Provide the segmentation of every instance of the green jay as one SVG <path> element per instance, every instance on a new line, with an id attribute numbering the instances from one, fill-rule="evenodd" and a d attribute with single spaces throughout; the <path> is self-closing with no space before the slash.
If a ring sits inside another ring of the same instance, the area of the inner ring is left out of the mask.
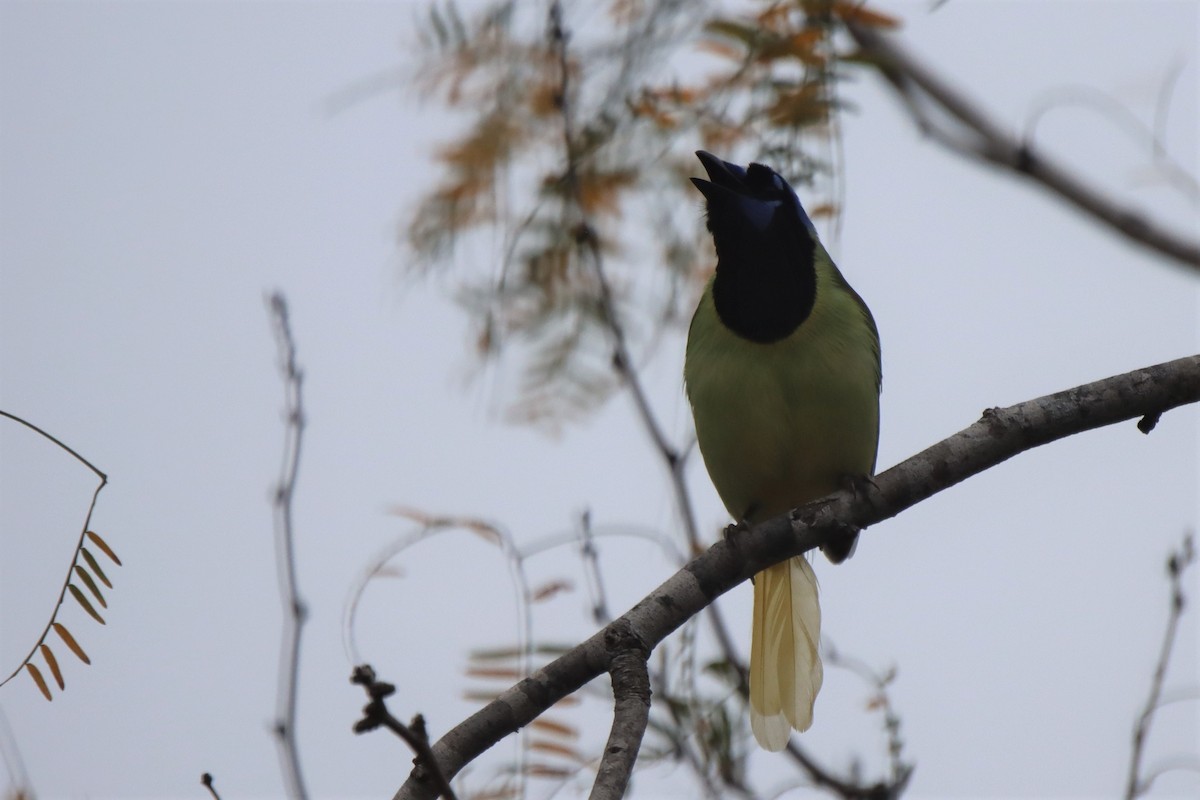
<path id="1" fill-rule="evenodd" d="M 690 324 L 683 373 L 699 446 L 708 473 L 729 514 L 739 523 L 754 524 L 840 489 L 847 481 L 873 474 L 878 443 L 881 366 L 878 331 L 868 308 L 835 266 L 791 186 L 771 168 L 755 162 L 744 168 L 698 151 L 709 180 L 691 178 L 705 199 L 707 225 L 714 242 L 718 263 Z M 792 729 L 805 732 L 812 724 L 814 702 L 824 677 L 819 653 L 820 617 L 816 577 L 806 557 L 796 556 L 755 575 L 749 683 L 751 730 L 762 747 L 774 751 L 785 748 Z M 847 558 L 853 548 L 853 541 L 824 549 L 834 563 Z"/>

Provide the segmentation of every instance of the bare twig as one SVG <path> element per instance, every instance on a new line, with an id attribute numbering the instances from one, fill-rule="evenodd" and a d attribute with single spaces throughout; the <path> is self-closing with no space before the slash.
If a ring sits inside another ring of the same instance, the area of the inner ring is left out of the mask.
<path id="1" fill-rule="evenodd" d="M 351 679 L 352 683 L 363 686 L 370 700 L 363 710 L 364 717 L 354 725 L 354 732 L 360 734 L 382 727 L 386 727 L 405 741 L 414 753 L 414 777 L 430 784 L 444 800 L 456 800 L 455 794 L 447 779 L 439 769 L 438 764 L 431 752 L 423 715 L 417 714 L 409 725 L 405 725 L 386 709 L 385 699 L 395 693 L 395 686 L 389 683 L 377 681 L 373 668 L 366 664 L 355 667 Z"/>
<path id="2" fill-rule="evenodd" d="M 956 152 L 997 165 L 1027 177 L 1130 240 L 1156 251 L 1195 271 L 1200 271 L 1200 243 L 1164 228 L 1132 208 L 1111 200 L 1081 177 L 1046 157 L 1029 142 L 1019 139 L 970 100 L 914 58 L 887 36 L 867 27 L 850 23 L 846 26 L 865 56 L 876 63 L 882 74 L 904 101 L 921 130 Z M 932 104 L 957 122 L 962 127 L 957 131 L 950 131 L 925 110 L 924 104 Z"/>
<path id="3" fill-rule="evenodd" d="M 838 777 L 825 769 L 800 748 L 792 738 L 787 745 L 787 751 L 807 772 L 814 785 L 847 800 L 890 800 L 899 796 L 903 789 L 903 784 L 894 784 L 881 781 L 870 785 L 861 785 Z"/>
<path id="4" fill-rule="evenodd" d="M 201 775 L 201 783 L 208 791 L 214 800 L 220 800 L 220 796 L 216 790 L 214 784 L 214 779 L 211 773 L 206 772 Z"/>
<path id="5" fill-rule="evenodd" d="M 585 510 L 580 517 L 579 540 L 581 561 L 592 604 L 593 623 L 604 625 L 613 620 L 609 609 L 603 576 L 598 563 L 595 535 L 592 529 L 590 510 Z"/>
<path id="6" fill-rule="evenodd" d="M 900 734 L 901 719 L 892 704 L 888 688 L 895 679 L 896 671 L 894 667 L 880 673 L 861 660 L 844 655 L 828 641 L 822 641 L 826 663 L 853 672 L 872 687 L 874 691 L 870 704 L 872 708 L 879 709 L 883 715 L 884 732 L 886 736 L 890 771 L 888 782 L 894 787 L 893 796 L 897 796 L 906 785 L 914 767 L 903 760 L 903 740 Z"/>
<path id="7" fill-rule="evenodd" d="M 1163 770 L 1158 770 L 1145 779 L 1140 777 L 1145 746 L 1155 712 L 1162 706 L 1163 685 L 1177 636 L 1179 621 L 1185 609 L 1185 596 L 1183 592 L 1183 575 L 1196 558 L 1192 534 L 1185 536 L 1179 549 L 1171 553 L 1166 565 L 1170 586 L 1170 604 L 1167 624 L 1157 664 L 1153 675 L 1149 696 L 1135 726 L 1130 764 L 1125 793 L 1126 800 L 1133 800 L 1149 791 L 1151 784 Z"/>
<path id="8" fill-rule="evenodd" d="M 813 549 L 849 528 L 859 529 L 892 517 L 935 494 L 1027 450 L 1078 433 L 1200 401 L 1200 356 L 1189 357 L 1119 375 L 1002 409 L 989 409 L 978 422 L 877 476 L 867 490 L 845 490 L 748 529 L 734 543 L 722 539 L 649 594 L 613 624 L 626 623 L 651 650 L 668 635 L 723 594 L 766 567 Z M 604 629 L 507 690 L 450 731 L 431 748 L 443 773 L 450 777 L 499 740 L 526 725 L 556 702 L 608 669 Z M 411 778 L 397 791 L 396 800 L 433 797 L 425 784 Z"/>
<path id="9" fill-rule="evenodd" d="M 1180 72 L 1176 67 L 1164 83 L 1156 113 L 1155 127 L 1146 124 L 1129 108 L 1107 93 L 1091 86 L 1070 86 L 1051 91 L 1041 98 L 1026 120 L 1024 139 L 1029 142 L 1033 141 L 1038 123 L 1052 111 L 1070 106 L 1086 108 L 1104 116 L 1134 140 L 1140 140 L 1148 152 L 1151 165 L 1158 170 L 1164 180 L 1194 202 L 1200 200 L 1200 184 L 1182 165 L 1167 152 L 1161 122 L 1165 117 L 1165 109 L 1169 107 L 1170 89 Z"/>
<path id="10" fill-rule="evenodd" d="M 297 362 L 295 344 L 290 327 L 286 297 L 277 292 L 268 297 L 269 313 L 276 341 L 285 388 L 285 442 L 279 480 L 273 498 L 275 540 L 279 587 L 285 612 L 280 656 L 278 693 L 274 733 L 278 742 L 283 776 L 289 795 L 294 798 L 308 798 L 301 769 L 295 732 L 301 636 L 301 631 L 307 617 L 307 610 L 299 595 L 297 582 L 293 522 L 293 500 L 297 482 L 305 422 L 302 398 L 303 373 Z"/>
<path id="11" fill-rule="evenodd" d="M 591 800 L 619 800 L 623 797 L 636 762 L 648 721 L 651 694 L 647 664 L 649 651 L 627 623 L 618 623 L 606 628 L 606 645 L 608 650 L 614 699 L 614 714 L 611 730 L 590 796 Z"/>

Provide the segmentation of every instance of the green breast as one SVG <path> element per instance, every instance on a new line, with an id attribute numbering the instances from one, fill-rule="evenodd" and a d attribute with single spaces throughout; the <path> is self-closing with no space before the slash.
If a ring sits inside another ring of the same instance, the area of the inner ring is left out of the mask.
<path id="1" fill-rule="evenodd" d="M 712 303 L 711 284 L 697 310 L 689 330 L 684 372 L 687 394 L 693 410 L 699 447 L 711 478 L 730 515 L 736 520 L 759 521 L 839 489 L 845 477 L 873 474 L 878 441 L 880 368 L 877 333 L 866 309 L 828 262 L 819 272 L 817 299 L 811 315 L 787 338 L 765 345 L 740 338 L 721 324 Z"/>

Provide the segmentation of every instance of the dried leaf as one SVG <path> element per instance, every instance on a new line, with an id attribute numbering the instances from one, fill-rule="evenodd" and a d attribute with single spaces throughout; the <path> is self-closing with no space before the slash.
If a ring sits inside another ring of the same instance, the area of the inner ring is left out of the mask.
<path id="1" fill-rule="evenodd" d="M 91 570 L 109 589 L 113 588 L 113 585 L 107 577 L 90 551 L 85 546 L 81 550 L 81 554 Z"/>
<path id="2" fill-rule="evenodd" d="M 573 590 L 573 584 L 565 580 L 556 580 L 544 584 L 533 591 L 531 597 L 531 601 L 535 603 L 547 600 L 562 592 L 568 592 Z"/>
<path id="3" fill-rule="evenodd" d="M 723 41 L 712 39 L 703 39 L 697 46 L 700 50 L 711 53 L 717 56 L 731 60 L 740 62 L 745 56 L 745 50 Z"/>
<path id="4" fill-rule="evenodd" d="M 90 665 L 90 659 L 86 653 L 69 632 L 67 628 L 58 622 L 52 624 L 55 631 L 70 650 L 84 663 Z"/>
<path id="5" fill-rule="evenodd" d="M 68 588 L 71 594 L 89 615 L 102 624 L 106 624 L 104 619 L 98 613 L 80 589 L 74 584 L 69 584 Z"/>
<path id="6" fill-rule="evenodd" d="M 467 675 L 473 677 L 515 681 L 523 678 L 523 673 L 516 669 L 497 667 L 468 667 L 466 671 Z"/>
<path id="7" fill-rule="evenodd" d="M 566 768 L 553 766 L 545 764 L 527 764 L 524 770 L 525 774 L 531 777 L 540 777 L 560 779 L 564 779 L 569 777 L 574 774 L 574 770 Z"/>
<path id="8" fill-rule="evenodd" d="M 864 26 L 885 29 L 895 29 L 901 24 L 899 19 L 865 7 L 863 3 L 858 0 L 835 0 L 831 10 L 834 15 L 846 22 Z"/>
<path id="9" fill-rule="evenodd" d="M 85 533 L 97 546 L 107 556 L 115 563 L 119 566 L 123 564 L 116 554 L 100 536 L 93 531 L 89 530 Z"/>
<path id="10" fill-rule="evenodd" d="M 76 564 L 73 569 L 77 575 L 97 600 L 103 608 L 107 608 L 107 603 L 95 582 L 89 573 L 80 565 Z"/>
<path id="11" fill-rule="evenodd" d="M 469 657 L 472 661 L 494 660 L 515 659 L 521 656 L 523 650 L 515 647 L 502 647 L 504 648 L 486 649 L 475 649 L 470 652 Z"/>
<path id="12" fill-rule="evenodd" d="M 586 759 L 574 748 L 554 742 L 546 740 L 535 740 L 528 745 L 530 750 L 557 755 L 575 761 L 582 764 Z"/>
<path id="13" fill-rule="evenodd" d="M 49 701 L 53 699 L 48 686 L 40 671 L 33 665 L 33 664 L 26 662 L 25 667 L 41 692 L 45 698 Z"/>
<path id="14" fill-rule="evenodd" d="M 60 690 L 65 688 L 64 680 L 56 658 L 48 645 L 43 642 L 40 646 L 41 653 L 58 685 Z"/>
<path id="15" fill-rule="evenodd" d="M 406 506 L 393 506 L 390 512 L 394 514 L 409 519 L 428 528 L 462 528 L 478 535 L 489 543 L 499 546 L 503 543 L 502 535 L 495 526 L 485 521 L 468 517 L 444 516 L 437 516 Z"/>
<path id="16" fill-rule="evenodd" d="M 588 171 L 580 174 L 578 188 L 580 205 L 585 213 L 599 217 L 620 215 L 620 203 L 623 191 L 637 185 L 638 173 L 632 170 L 616 170 L 609 172 Z"/>
<path id="17" fill-rule="evenodd" d="M 576 727 L 550 719 L 543 717 L 539 717 L 530 723 L 530 727 L 560 736 L 564 738 L 574 739 L 578 739 L 580 735 L 579 731 Z"/>
<path id="18" fill-rule="evenodd" d="M 835 218 L 838 212 L 838 208 L 835 204 L 826 202 L 814 205 L 810 208 L 805 208 L 810 218 Z"/>
<path id="19" fill-rule="evenodd" d="M 515 787 L 509 786 L 496 789 L 484 790 L 468 795 L 469 800 L 515 800 L 521 796 Z"/>
<path id="20" fill-rule="evenodd" d="M 720 37 L 733 40 L 742 44 L 748 50 L 756 49 L 761 37 L 761 30 L 757 26 L 729 19 L 714 19 L 705 24 L 704 32 L 710 36 Z"/>

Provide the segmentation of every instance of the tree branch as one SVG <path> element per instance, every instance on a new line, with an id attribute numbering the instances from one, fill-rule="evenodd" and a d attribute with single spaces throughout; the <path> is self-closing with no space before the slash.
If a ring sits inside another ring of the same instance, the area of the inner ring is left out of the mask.
<path id="1" fill-rule="evenodd" d="M 307 611 L 299 595 L 297 584 L 292 514 L 292 502 L 296 489 L 305 421 L 302 399 L 303 374 L 297 362 L 295 344 L 290 327 L 286 298 L 278 292 L 269 296 L 268 303 L 272 326 L 275 334 L 286 396 L 285 445 L 279 480 L 273 496 L 276 553 L 279 587 L 284 609 L 284 628 L 281 646 L 276 717 L 273 728 L 279 747 L 282 772 L 290 797 L 303 799 L 308 797 L 301 770 L 295 733 L 301 632 L 307 616 Z"/>
<path id="2" fill-rule="evenodd" d="M 627 622 L 617 622 L 605 629 L 606 641 L 610 656 L 610 671 L 614 696 L 614 719 L 589 800 L 619 800 L 624 796 L 648 724 L 651 694 L 647 662 L 649 651 Z"/>
<path id="3" fill-rule="evenodd" d="M 369 698 L 369 703 L 363 708 L 363 718 L 356 723 L 353 729 L 356 734 L 365 733 L 384 726 L 403 740 L 415 754 L 413 760 L 414 765 L 413 776 L 419 780 L 428 782 L 439 796 L 447 800 L 457 800 L 455 793 L 431 753 L 424 718 L 418 713 L 407 726 L 389 712 L 385 702 L 386 698 L 395 693 L 395 686 L 389 683 L 378 681 L 372 667 L 364 664 L 354 668 L 350 682 L 363 686 Z"/>
<path id="4" fill-rule="evenodd" d="M 1125 795 L 1126 800 L 1132 800 L 1148 792 L 1157 772 L 1144 780 L 1140 777 L 1143 754 L 1154 714 L 1161 705 L 1162 690 L 1177 635 L 1179 621 L 1185 609 L 1185 596 L 1183 590 L 1183 575 L 1194 560 L 1195 554 L 1192 536 L 1187 534 L 1179 550 L 1171 553 L 1167 563 L 1167 569 L 1170 586 L 1170 606 L 1167 625 L 1155 671 L 1152 678 L 1150 694 L 1135 726 L 1130 763 Z"/>
<path id="5" fill-rule="evenodd" d="M 1021 140 L 932 71 L 916 60 L 888 37 L 868 27 L 847 23 L 847 29 L 858 45 L 863 56 L 874 62 L 905 104 L 921 131 L 958 153 L 1003 167 L 1036 182 L 1077 208 L 1136 243 L 1156 251 L 1200 273 L 1200 243 L 1164 228 L 1134 209 L 1111 200 L 1080 176 L 1046 158 L 1030 142 Z M 924 110 L 923 103 L 930 104 L 959 123 L 963 129 L 958 136 L 942 127 Z"/>
<path id="6" fill-rule="evenodd" d="M 845 490 L 758 525 L 733 538 L 719 541 L 658 587 L 621 617 L 562 656 L 523 679 L 447 733 L 432 747 L 432 756 L 447 779 L 501 739 L 528 724 L 555 703 L 612 667 L 605 638 L 616 625 L 626 626 L 651 650 L 673 631 L 726 592 L 768 566 L 813 549 L 850 528 L 861 528 L 893 517 L 916 503 L 1029 449 L 1088 430 L 1165 411 L 1200 400 L 1200 354 L 1101 380 L 1002 409 L 990 409 L 974 424 L 883 473 L 860 490 Z M 395 794 L 396 800 L 434 797 L 435 788 L 414 774 Z"/>

